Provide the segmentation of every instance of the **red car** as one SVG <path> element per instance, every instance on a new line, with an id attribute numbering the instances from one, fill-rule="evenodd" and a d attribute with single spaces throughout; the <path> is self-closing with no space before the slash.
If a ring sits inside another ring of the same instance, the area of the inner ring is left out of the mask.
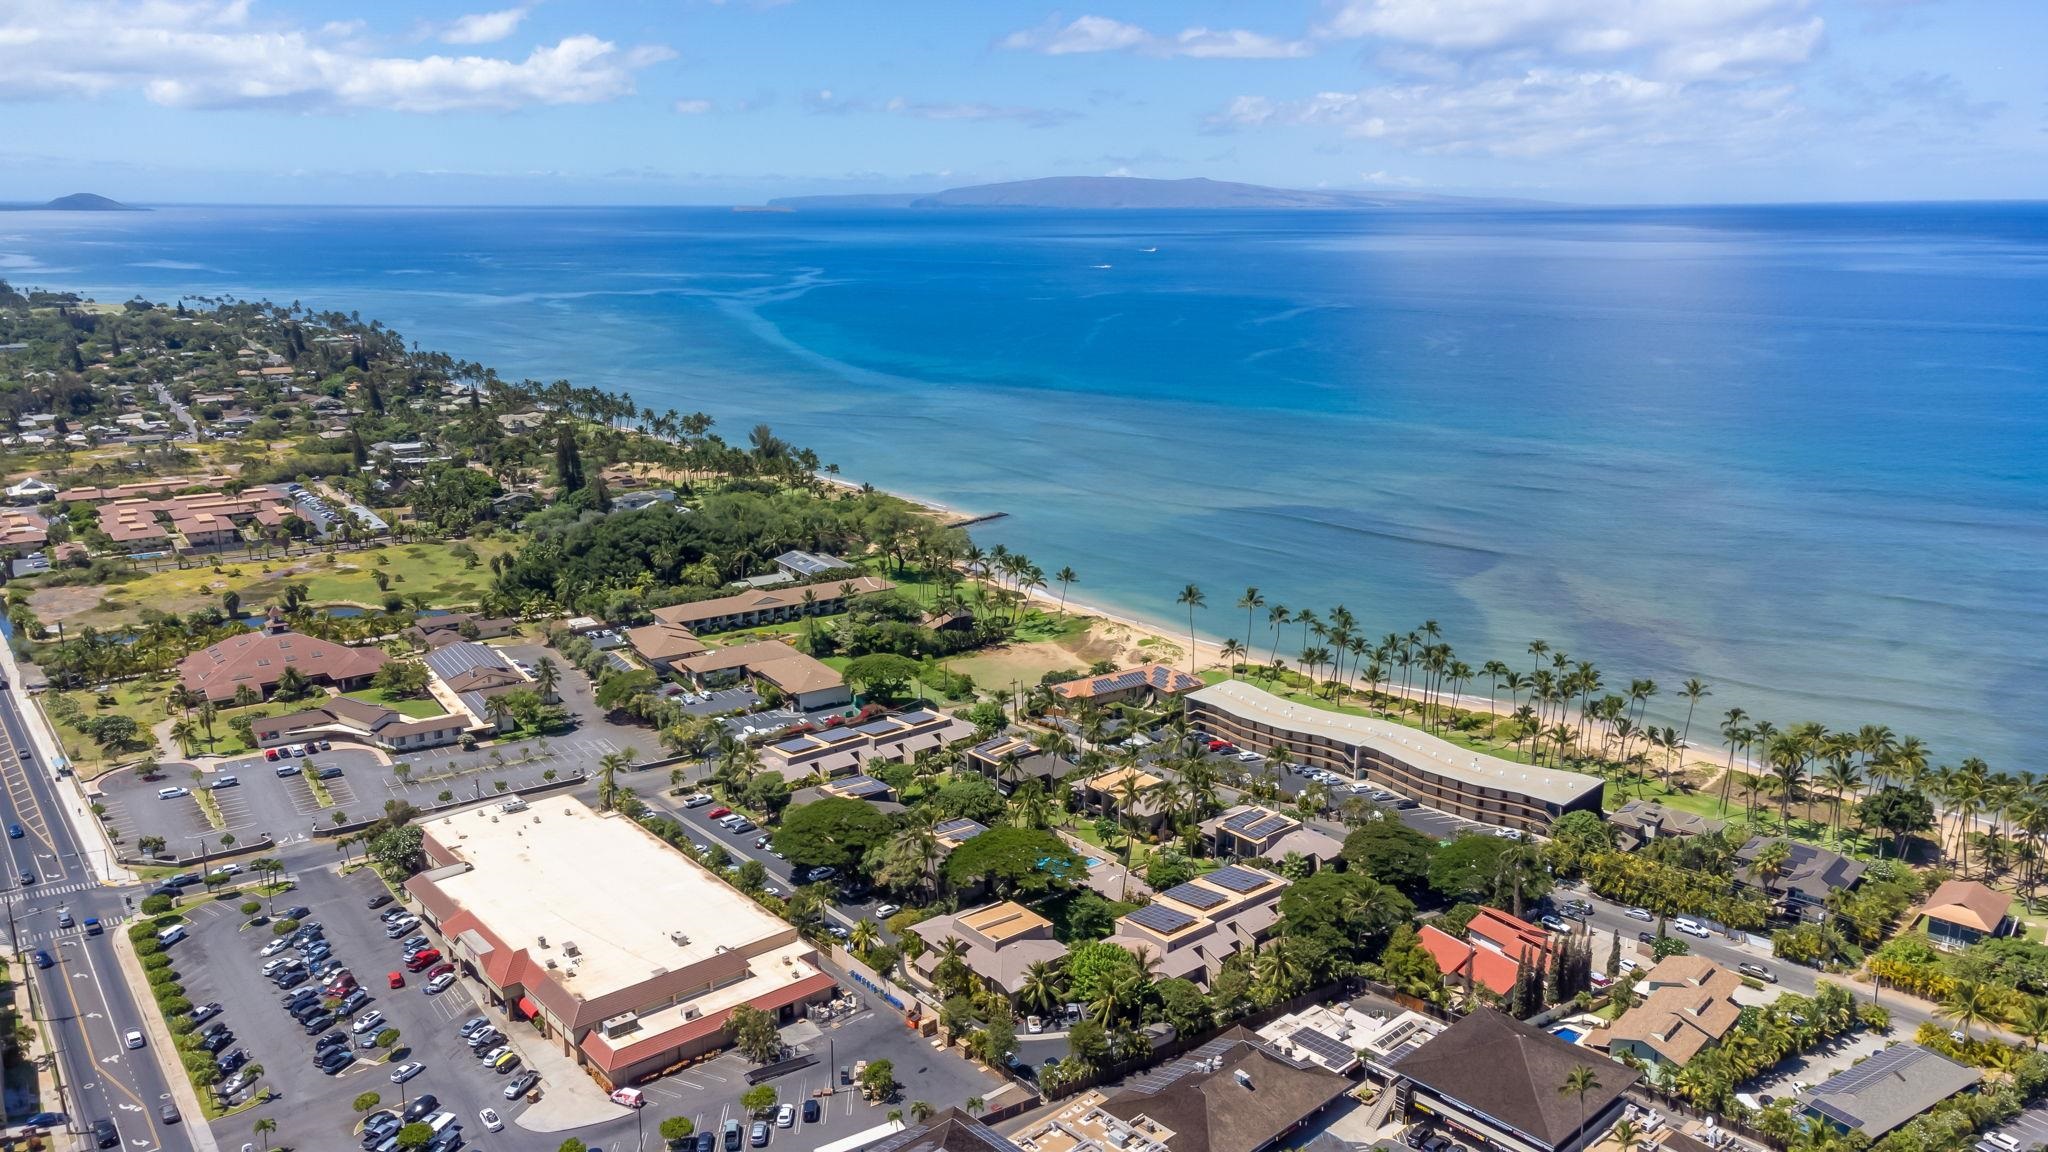
<path id="1" fill-rule="evenodd" d="M 715 820 L 731 814 L 732 810 L 728 807 L 724 806 L 720 806 L 712 809 L 705 815 L 707 819 Z"/>
<path id="2" fill-rule="evenodd" d="M 452 962 L 443 961 L 426 973 L 429 979 L 452 972 L 456 969 Z"/>
<path id="3" fill-rule="evenodd" d="M 1210 740 L 1207 746 L 1209 751 L 1213 753 L 1232 751 L 1234 747 L 1230 742 L 1222 740 Z"/>
<path id="4" fill-rule="evenodd" d="M 442 960 L 442 955 L 438 950 L 429 948 L 404 963 L 407 969 L 416 973 Z"/>
<path id="5" fill-rule="evenodd" d="M 344 973 L 332 980 L 323 987 L 323 992 L 328 996 L 333 997 L 344 996 L 357 987 L 357 983 L 352 975 Z"/>
<path id="6" fill-rule="evenodd" d="M 388 986 L 393 989 L 403 988 L 406 982 L 404 974 L 398 971 L 394 970 L 387 973 L 387 978 Z"/>
<path id="7" fill-rule="evenodd" d="M 278 761 L 280 757 L 279 749 L 274 748 L 265 749 L 265 760 L 273 762 Z"/>

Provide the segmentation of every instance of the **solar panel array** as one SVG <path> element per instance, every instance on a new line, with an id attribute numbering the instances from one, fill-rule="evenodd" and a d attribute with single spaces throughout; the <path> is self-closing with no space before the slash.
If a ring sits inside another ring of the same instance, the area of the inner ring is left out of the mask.
<path id="1" fill-rule="evenodd" d="M 888 791 L 890 787 L 885 783 L 863 775 L 856 775 L 837 782 L 834 786 L 836 790 L 855 798 L 877 795 Z"/>
<path id="2" fill-rule="evenodd" d="M 974 820 L 965 818 L 957 818 L 942 822 L 934 827 L 933 831 L 935 838 L 946 839 L 954 839 L 963 841 L 988 830 L 986 826 Z"/>
<path id="3" fill-rule="evenodd" d="M 1863 1120 L 1835 1102 L 1831 1097 L 1861 1095 L 1875 1081 L 1889 1079 L 1911 1082 L 1912 1066 L 1935 1054 L 1917 1046 L 1901 1045 L 1880 1052 L 1864 1062 L 1835 1076 L 1808 1093 L 1807 1106 L 1850 1129 L 1861 1127 Z"/>
<path id="4" fill-rule="evenodd" d="M 1326 1061 L 1341 1065 L 1357 1059 L 1356 1052 L 1343 1043 L 1315 1029 L 1301 1028 L 1291 1035 L 1292 1043 Z"/>
<path id="5" fill-rule="evenodd" d="M 1141 907 L 1129 914 L 1128 919 L 1133 923 L 1164 935 L 1171 935 L 1193 925 L 1197 922 L 1193 916 L 1154 902 Z"/>
<path id="6" fill-rule="evenodd" d="M 1210 873 L 1206 877 L 1207 881 L 1239 894 L 1254 892 L 1273 883 L 1273 878 L 1266 874 L 1237 866 L 1231 865 Z"/>
<path id="7" fill-rule="evenodd" d="M 1223 823 L 1224 828 L 1250 839 L 1259 840 L 1290 827 L 1295 823 L 1289 818 L 1259 809 L 1252 809 L 1229 818 Z"/>
<path id="8" fill-rule="evenodd" d="M 1190 882 L 1179 884 L 1159 894 L 1161 896 L 1192 907 L 1206 910 L 1222 903 L 1228 898 L 1223 894 L 1202 886 Z"/>

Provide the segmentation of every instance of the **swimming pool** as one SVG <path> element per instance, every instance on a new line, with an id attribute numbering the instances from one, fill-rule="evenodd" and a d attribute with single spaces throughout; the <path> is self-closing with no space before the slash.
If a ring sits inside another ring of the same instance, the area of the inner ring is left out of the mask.
<path id="1" fill-rule="evenodd" d="M 1586 1036 L 1584 1032 L 1576 1028 L 1561 1026 L 1550 1030 L 1551 1034 L 1571 1044 L 1576 1044 Z"/>

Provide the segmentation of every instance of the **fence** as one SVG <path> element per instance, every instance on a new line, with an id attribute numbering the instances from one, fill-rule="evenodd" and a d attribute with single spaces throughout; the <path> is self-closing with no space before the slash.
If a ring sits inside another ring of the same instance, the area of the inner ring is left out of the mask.
<path id="1" fill-rule="evenodd" d="M 442 811 L 486 802 L 539 796 L 581 785 L 589 779 L 588 774 L 578 774 L 524 786 L 508 788 L 506 792 L 465 798 L 459 797 L 444 804 L 439 803 L 420 809 L 422 815 L 431 815 Z M 338 826 L 315 827 L 310 834 L 317 839 L 326 839 L 352 835 L 380 823 L 379 817 L 355 821 Z"/>

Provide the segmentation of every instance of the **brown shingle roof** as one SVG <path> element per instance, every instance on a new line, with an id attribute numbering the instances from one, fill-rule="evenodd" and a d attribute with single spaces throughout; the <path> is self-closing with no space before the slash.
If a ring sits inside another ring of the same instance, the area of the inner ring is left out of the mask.
<path id="1" fill-rule="evenodd" d="M 1240 1026 L 1198 1049 L 1195 1053 L 1141 1076 L 1109 1096 L 1101 1107 L 1126 1122 L 1145 1115 L 1174 1132 L 1171 1152 L 1251 1152 L 1268 1147 L 1346 1091 L 1351 1081 L 1317 1066 L 1297 1064 L 1281 1056 Z M 1220 1056 L 1222 1068 L 1210 1072 L 1201 1060 Z M 1250 1084 L 1238 1079 L 1242 1071 Z"/>
<path id="2" fill-rule="evenodd" d="M 1994 932 L 2003 921 L 2011 904 L 2011 898 L 1979 882 L 1953 879 L 1945 882 L 1938 887 L 1920 911 L 1928 917 L 1987 933 Z"/>
<path id="3" fill-rule="evenodd" d="M 253 632 L 225 640 L 187 656 L 180 666 L 181 683 L 189 690 L 202 692 L 211 700 L 229 699 L 243 683 L 265 694 L 276 685 L 287 667 L 295 667 L 311 681 L 335 683 L 371 676 L 387 661 L 383 653 L 375 648 L 354 648 L 294 632 Z"/>
<path id="4" fill-rule="evenodd" d="M 1596 1117 L 1641 1077 L 1639 1073 L 1482 1006 L 1426 1044 L 1398 1060 L 1393 1071 L 1432 1092 L 1492 1118 L 1555 1148 L 1571 1141 L 1586 1117 Z M 1558 1087 L 1579 1066 L 1593 1069 L 1599 1080 L 1581 1102 L 1577 1096 L 1561 1094 Z"/>

